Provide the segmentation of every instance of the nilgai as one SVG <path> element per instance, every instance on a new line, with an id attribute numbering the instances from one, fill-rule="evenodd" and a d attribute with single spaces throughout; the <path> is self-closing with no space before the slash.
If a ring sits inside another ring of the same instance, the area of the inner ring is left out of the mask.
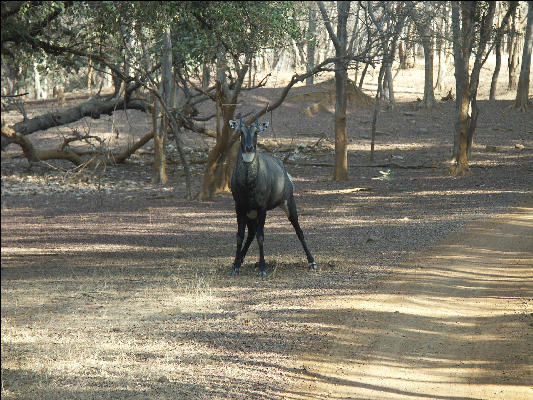
<path id="1" fill-rule="evenodd" d="M 259 123 L 257 121 L 248 127 L 240 118 L 240 121 L 229 120 L 230 127 L 240 134 L 240 145 L 236 163 L 231 182 L 231 188 L 237 216 L 238 229 L 236 237 L 237 243 L 235 258 L 232 268 L 232 274 L 237 274 L 249 247 L 256 236 L 260 252 L 259 265 L 259 276 L 266 277 L 266 269 L 263 250 L 264 232 L 264 227 L 267 211 L 279 207 L 284 210 L 293 226 L 306 254 L 310 270 L 318 268 L 308 248 L 298 221 L 297 211 L 293 193 L 293 183 L 283 164 L 279 159 L 257 151 L 257 134 L 265 130 L 268 126 L 268 122 Z M 242 248 L 246 225 L 248 229 L 248 237 Z"/>

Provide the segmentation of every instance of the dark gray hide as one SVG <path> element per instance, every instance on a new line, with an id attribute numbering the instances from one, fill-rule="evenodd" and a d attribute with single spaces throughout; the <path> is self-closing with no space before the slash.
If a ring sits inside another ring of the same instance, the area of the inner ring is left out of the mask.
<path id="1" fill-rule="evenodd" d="M 284 210 L 293 226 L 306 254 L 310 269 L 316 269 L 316 264 L 306 244 L 303 233 L 299 225 L 297 212 L 293 194 L 293 184 L 281 161 L 274 157 L 262 153 L 257 150 L 257 134 L 268 127 L 268 121 L 258 125 L 257 121 L 249 127 L 241 121 L 229 121 L 230 127 L 242 135 L 236 163 L 231 182 L 231 189 L 235 204 L 238 225 L 237 238 L 237 247 L 232 270 L 232 274 L 237 274 L 252 241 L 256 236 L 260 252 L 259 265 L 260 269 L 259 276 L 266 276 L 266 270 L 263 251 L 264 227 L 267 210 L 279 207 Z M 243 247 L 245 227 L 249 228 L 247 239 Z"/>

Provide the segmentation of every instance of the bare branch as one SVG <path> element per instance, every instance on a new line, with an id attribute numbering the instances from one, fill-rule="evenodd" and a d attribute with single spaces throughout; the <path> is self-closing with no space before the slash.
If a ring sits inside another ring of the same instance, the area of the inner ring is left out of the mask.
<path id="1" fill-rule="evenodd" d="M 340 44 L 339 40 L 333 30 L 329 17 L 322 1 L 317 1 L 319 8 L 323 18 L 324 23 L 331 39 L 334 45 L 337 52 L 338 53 L 340 53 L 341 44 Z"/>

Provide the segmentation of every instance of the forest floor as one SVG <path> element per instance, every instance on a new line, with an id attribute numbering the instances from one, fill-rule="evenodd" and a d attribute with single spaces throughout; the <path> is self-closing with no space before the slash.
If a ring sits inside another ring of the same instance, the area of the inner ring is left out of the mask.
<path id="1" fill-rule="evenodd" d="M 253 245 L 239 276 L 230 277 L 236 225 L 231 194 L 223 193 L 211 203 L 183 200 L 183 172 L 174 149 L 170 147 L 167 186 L 151 185 L 151 142 L 122 165 L 96 169 L 73 169 L 66 162 L 53 161 L 29 167 L 13 144 L 2 153 L 1 267 L 2 399 L 97 399 L 403 399 L 531 399 L 533 311 L 532 265 L 533 149 L 533 113 L 521 113 L 511 108 L 513 94 L 500 87 L 498 101 L 487 101 L 490 67 L 481 76 L 480 115 L 474 139 L 470 175 L 455 178 L 447 174 L 453 139 L 454 101 L 440 102 L 430 110 L 419 109 L 416 97 L 422 97 L 423 69 L 400 71 L 396 79 L 397 105 L 394 110 L 383 108 L 379 114 L 375 163 L 368 162 L 372 109 L 355 103 L 347 109 L 350 177 L 345 183 L 331 180 L 334 142 L 332 104 L 308 113 L 327 85 L 294 88 L 289 99 L 268 117 L 272 124 L 260 140 L 264 149 L 284 159 L 294 181 L 301 226 L 320 269 L 308 272 L 304 253 L 283 211 L 270 211 L 265 228 L 266 278 L 257 277 L 257 249 Z M 136 111 L 120 112 L 33 134 L 30 139 L 39 149 L 57 147 L 73 129 L 106 137 L 106 149 L 123 148 L 150 129 L 150 117 Z M 204 159 L 213 139 L 187 133 L 184 141 L 193 164 L 193 191 L 200 190 Z M 244 93 L 239 111 L 244 113 L 276 98 L 284 79 L 280 73 L 269 86 Z M 27 103 L 29 117 L 59 107 L 54 99 Z M 87 92 L 68 94 L 66 108 L 86 100 Z M 12 111 L 2 115 L 10 123 L 20 118 Z M 452 74 L 439 99 L 447 93 L 453 78 Z M 371 78 L 364 91 L 376 90 Z M 212 113 L 207 103 L 200 113 Z"/>

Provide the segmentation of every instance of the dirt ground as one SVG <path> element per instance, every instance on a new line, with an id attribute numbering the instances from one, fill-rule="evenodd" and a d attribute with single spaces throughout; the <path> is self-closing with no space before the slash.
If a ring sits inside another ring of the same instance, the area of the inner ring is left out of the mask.
<path id="1" fill-rule="evenodd" d="M 229 277 L 236 227 L 232 197 L 226 192 L 210 203 L 183 200 L 184 178 L 175 149 L 169 147 L 168 186 L 151 185 L 151 143 L 124 164 L 97 169 L 73 169 L 69 164 L 54 161 L 29 167 L 16 146 L 10 145 L 2 155 L 1 261 L 2 399 L 404 399 L 532 399 L 533 249 L 533 113 L 520 113 L 510 108 L 513 96 L 501 77 L 498 101 L 487 101 L 490 63 L 481 74 L 480 113 L 472 154 L 471 175 L 455 178 L 448 175 L 454 120 L 454 102 L 439 102 L 432 110 L 420 110 L 416 98 L 422 96 L 423 68 L 399 72 L 395 82 L 398 102 L 394 110 L 384 108 L 379 114 L 375 164 L 368 162 L 371 109 L 359 104 L 349 106 L 348 119 L 350 179 L 344 183 L 331 181 L 334 141 L 331 105 L 309 112 L 321 87 L 296 87 L 292 94 L 297 96 L 268 116 L 272 126 L 260 140 L 264 149 L 284 159 L 294 181 L 301 226 L 320 269 L 308 272 L 302 249 L 282 210 L 269 213 L 265 229 L 265 252 L 268 276 L 263 280 L 256 275 L 257 247 L 252 246 L 240 276 Z M 31 135 L 32 143 L 43 148 L 55 147 L 74 129 L 106 137 L 105 151 L 122 148 L 149 130 L 151 118 L 138 111 L 120 112 Z M 184 138 L 193 167 L 194 192 L 200 189 L 203 163 L 213 140 L 188 133 Z M 286 76 L 278 72 L 268 86 L 244 93 L 239 110 L 244 113 L 275 99 Z M 54 100 L 31 102 L 27 109 L 30 116 L 58 107 Z M 68 94 L 67 108 L 86 100 L 88 93 Z M 445 96 L 454 78 L 450 69 L 447 84 L 440 95 Z M 14 111 L 2 115 L 11 122 L 20 118 Z M 375 78 L 370 77 L 365 92 L 375 90 Z M 90 145 L 78 145 L 79 150 L 102 150 Z M 212 113 L 206 103 L 200 114 Z"/>
<path id="2" fill-rule="evenodd" d="M 299 358 L 302 370 L 293 398 L 306 399 L 328 398 L 343 399 L 529 399 L 533 398 L 533 242 L 533 200 L 525 205 L 487 221 L 480 221 L 457 233 L 453 234 L 440 244 L 411 258 L 368 294 L 324 297 L 312 304 L 307 317 L 325 327 L 324 341 L 318 350 Z"/>

